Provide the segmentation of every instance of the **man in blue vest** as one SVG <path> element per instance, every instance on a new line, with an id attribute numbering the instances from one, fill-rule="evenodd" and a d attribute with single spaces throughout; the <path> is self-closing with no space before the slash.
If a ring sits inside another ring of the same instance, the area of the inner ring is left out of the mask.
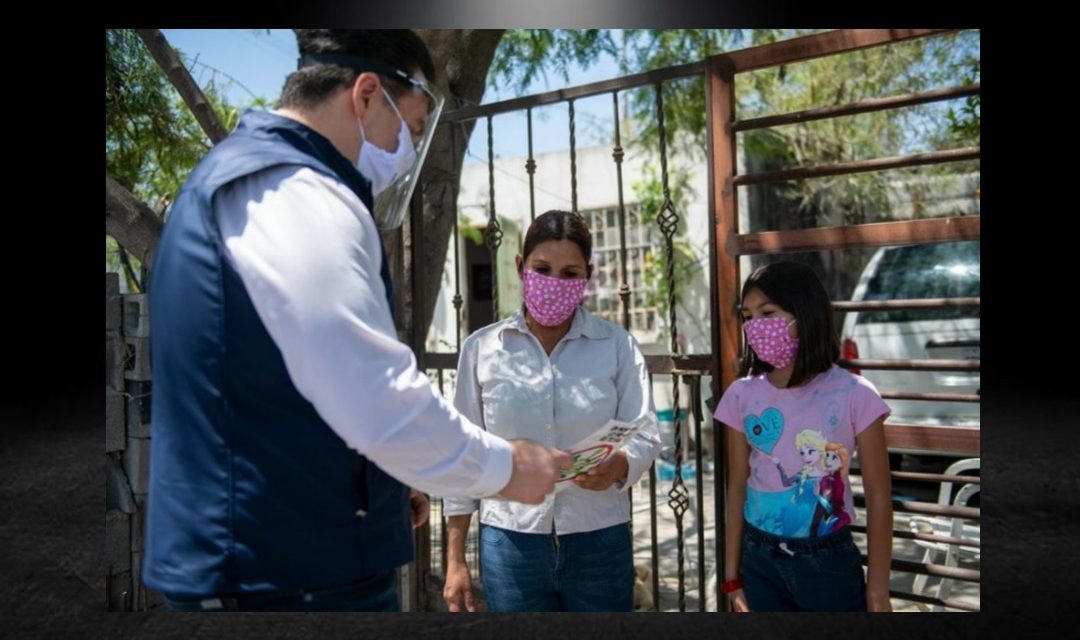
<path id="1" fill-rule="evenodd" d="M 378 228 L 399 225 L 443 103 L 429 83 L 435 71 L 424 43 L 411 31 L 298 30 L 300 68 L 288 77 L 276 112 L 248 111 L 228 138 L 216 146 L 191 174 L 173 205 L 156 252 L 150 283 L 153 430 L 144 582 L 165 594 L 170 610 L 398 610 L 394 569 L 412 559 L 411 528 L 426 519 L 426 500 L 416 490 L 443 495 L 492 496 L 535 504 L 553 490 L 559 469 L 569 467 L 569 456 L 534 442 L 501 440 L 460 416 L 418 371 L 411 350 L 395 338 L 392 285 Z"/>

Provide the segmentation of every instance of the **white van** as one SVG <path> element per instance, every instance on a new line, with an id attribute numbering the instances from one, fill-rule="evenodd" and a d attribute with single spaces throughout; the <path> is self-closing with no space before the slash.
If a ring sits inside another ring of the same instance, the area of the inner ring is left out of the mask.
<path id="1" fill-rule="evenodd" d="M 980 307 L 953 308 L 849 312 L 844 320 L 842 332 L 843 357 L 870 359 L 980 359 Z M 975 297 L 980 296 L 980 244 L 978 240 L 880 248 L 867 264 L 852 297 L 854 301 L 892 300 L 926 298 Z M 966 394 L 980 394 L 980 376 L 978 372 L 946 372 L 865 370 L 860 372 L 882 392 L 904 392 Z M 980 403 L 886 399 L 893 411 L 889 422 L 916 425 L 979 426 Z"/>

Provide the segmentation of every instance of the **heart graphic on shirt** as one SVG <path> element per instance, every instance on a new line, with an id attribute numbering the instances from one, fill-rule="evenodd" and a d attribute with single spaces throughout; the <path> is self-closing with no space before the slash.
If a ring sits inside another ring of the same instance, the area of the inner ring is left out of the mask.
<path id="1" fill-rule="evenodd" d="M 783 416 L 776 408 L 767 408 L 759 417 L 751 414 L 744 417 L 744 426 L 746 435 L 751 445 L 769 455 L 771 454 L 780 437 L 783 430 Z"/>

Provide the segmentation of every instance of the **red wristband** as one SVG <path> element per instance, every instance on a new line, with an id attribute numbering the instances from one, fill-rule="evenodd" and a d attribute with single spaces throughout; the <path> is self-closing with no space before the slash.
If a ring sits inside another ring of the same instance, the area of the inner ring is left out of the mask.
<path id="1" fill-rule="evenodd" d="M 740 577 L 732 580 L 726 581 L 721 585 L 721 590 L 724 594 L 728 594 L 736 590 L 743 588 L 743 583 Z"/>

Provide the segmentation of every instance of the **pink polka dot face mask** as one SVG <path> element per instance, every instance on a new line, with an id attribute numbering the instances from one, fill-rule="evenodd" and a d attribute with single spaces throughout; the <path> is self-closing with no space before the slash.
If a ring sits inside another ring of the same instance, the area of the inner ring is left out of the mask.
<path id="1" fill-rule="evenodd" d="M 744 323 L 744 330 L 749 344 L 759 359 L 777 368 L 785 368 L 794 362 L 798 349 L 799 340 L 789 335 L 788 329 L 796 320 L 789 321 L 781 317 L 769 317 L 749 320 Z"/>
<path id="2" fill-rule="evenodd" d="M 582 301 L 588 280 L 584 278 L 563 279 L 548 276 L 526 269 L 523 280 L 523 298 L 528 312 L 541 325 L 547 327 L 558 326 L 571 316 Z"/>

